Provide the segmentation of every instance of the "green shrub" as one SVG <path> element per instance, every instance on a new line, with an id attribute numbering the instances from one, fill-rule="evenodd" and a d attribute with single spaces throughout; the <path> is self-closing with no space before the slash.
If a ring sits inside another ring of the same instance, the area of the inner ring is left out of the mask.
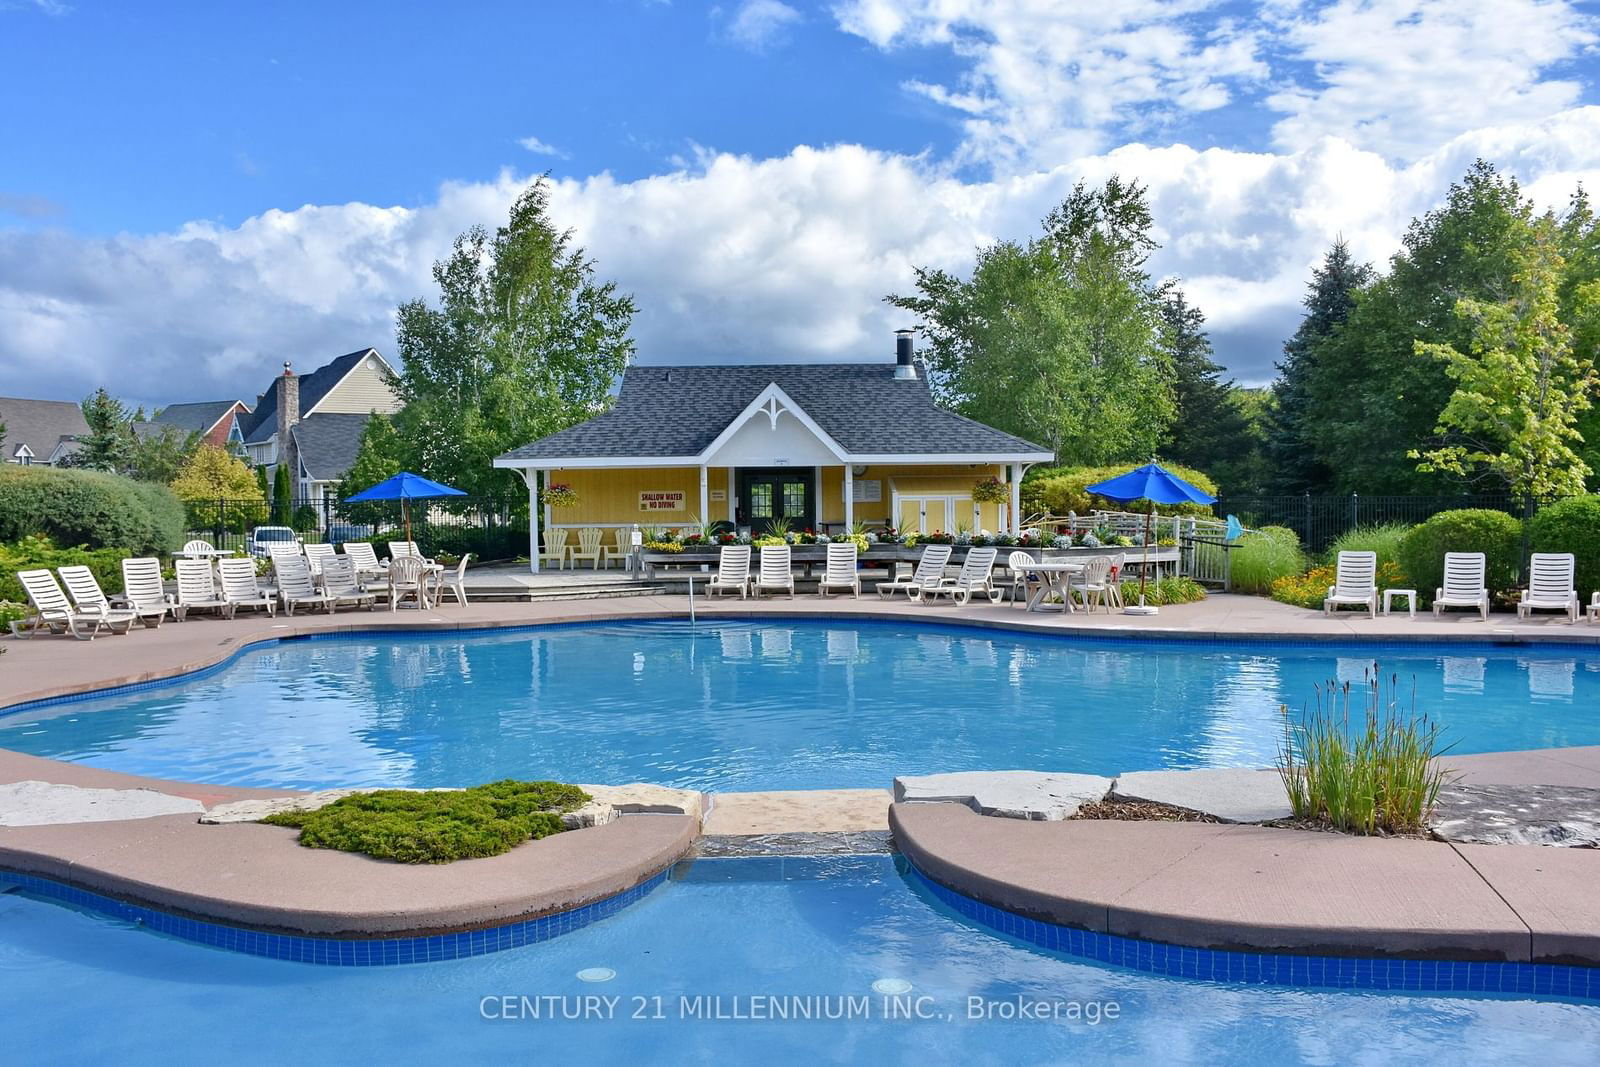
<path id="1" fill-rule="evenodd" d="M 1530 550 L 1536 552 L 1571 552 L 1576 558 L 1575 582 L 1581 596 L 1586 602 L 1593 592 L 1600 589 L 1600 494 L 1566 499 L 1542 509 L 1528 523 Z"/>
<path id="2" fill-rule="evenodd" d="M 1400 565 L 1410 585 L 1418 590 L 1419 598 L 1425 603 L 1430 603 L 1437 588 L 1442 584 L 1444 555 L 1448 552 L 1483 552 L 1486 557 L 1486 585 L 1492 594 L 1505 592 L 1514 586 L 1520 561 L 1522 528 L 1519 520 L 1505 513 L 1489 509 L 1462 509 L 1439 513 L 1407 533 L 1400 542 Z"/>
<path id="3" fill-rule="evenodd" d="M 1378 564 L 1392 563 L 1400 570 L 1399 580 L 1403 582 L 1408 572 L 1401 559 L 1401 544 L 1412 528 L 1403 522 L 1359 527 L 1346 531 L 1333 541 L 1328 549 L 1327 562 L 1336 563 L 1339 551 L 1371 551 L 1376 553 Z"/>
<path id="4" fill-rule="evenodd" d="M 1280 526 L 1245 533 L 1230 551 L 1229 568 L 1231 587 L 1234 591 L 1259 595 L 1269 594 L 1274 581 L 1284 577 L 1299 574 L 1304 570 L 1306 562 L 1294 531 Z"/>
<path id="5" fill-rule="evenodd" d="M 577 787 L 550 781 L 525 782 L 508 779 L 464 790 L 428 791 L 382 790 L 348 796 L 315 811 L 286 812 L 268 816 L 262 822 L 300 829 L 299 843 L 307 847 L 356 852 L 404 863 L 442 863 L 501 854 L 525 841 L 549 836 L 562 831 L 561 813 L 573 811 L 590 801 L 590 796 Z"/>
<path id="6" fill-rule="evenodd" d="M 134 554 L 125 549 L 107 548 L 90 550 L 81 548 L 58 548 L 45 537 L 31 536 L 12 544 L 0 544 L 0 600 L 26 604 L 26 593 L 16 576 L 16 571 L 41 568 L 55 568 L 67 565 L 88 565 L 108 597 L 123 590 L 120 561 Z"/>
<path id="7" fill-rule="evenodd" d="M 1156 581 L 1147 581 L 1145 587 L 1145 605 L 1163 606 L 1201 601 L 1206 597 L 1205 589 L 1197 582 L 1187 577 L 1169 576 Z M 1123 601 L 1126 605 L 1139 603 L 1139 581 L 1135 580 L 1121 582 Z"/>
<path id="8" fill-rule="evenodd" d="M 1293 722 L 1284 707 L 1285 731 L 1276 764 L 1296 818 L 1326 822 L 1336 829 L 1355 834 L 1416 833 L 1423 831 L 1446 775 L 1438 764 L 1440 730 L 1424 716 L 1396 714 L 1398 680 L 1391 677 L 1386 688 L 1374 663 L 1372 676 L 1359 684 L 1330 682 L 1318 691 L 1316 710 Z M 1352 698 L 1364 702 L 1364 716 L 1358 709 L 1352 730 Z"/>
<path id="9" fill-rule="evenodd" d="M 115 547 L 137 554 L 170 552 L 181 546 L 185 526 L 183 506 L 167 488 L 97 471 L 0 464 L 0 542 L 14 542 L 31 535 L 42 535 L 61 545 L 82 545 L 92 549 Z"/>
<path id="10" fill-rule="evenodd" d="M 1092 468 L 1042 467 L 1030 473 L 1021 487 L 1022 510 L 1026 514 L 1046 513 L 1059 516 L 1069 512 L 1084 515 L 1093 510 L 1144 510 L 1145 504 L 1111 501 L 1088 493 L 1086 487 L 1127 473 L 1135 464 Z M 1165 469 L 1215 497 L 1217 491 L 1215 483 L 1202 472 L 1178 465 L 1163 463 Z M 1181 505 L 1156 505 L 1157 514 L 1211 515 L 1211 507 L 1206 505 L 1185 504 Z"/>
<path id="11" fill-rule="evenodd" d="M 1329 590 L 1336 580 L 1336 565 L 1329 564 L 1312 568 L 1304 574 L 1280 577 L 1271 584 L 1270 598 L 1280 602 L 1310 609 L 1321 610 Z M 1376 584 L 1379 589 L 1404 587 L 1405 577 L 1396 563 L 1379 563 L 1376 575 Z"/>

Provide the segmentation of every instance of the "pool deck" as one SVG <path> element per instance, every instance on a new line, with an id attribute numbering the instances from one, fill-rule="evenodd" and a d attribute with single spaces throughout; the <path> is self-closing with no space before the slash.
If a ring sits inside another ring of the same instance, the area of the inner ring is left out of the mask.
<path id="1" fill-rule="evenodd" d="M 959 804 L 898 804 L 876 789 L 713 796 L 703 832 L 723 836 L 874 830 L 889 823 L 904 854 L 934 880 L 998 907 L 1089 929 L 1192 946 L 1339 954 L 1600 964 L 1600 910 L 1592 903 L 1600 875 L 1600 850 L 1368 839 L 1239 825 L 1079 821 L 1046 823 L 981 817 Z M 137 903 L 253 928 L 340 937 L 389 937 L 482 928 L 562 911 L 636 887 L 687 853 L 702 830 L 689 816 L 637 815 L 523 845 L 502 856 L 439 866 L 410 866 L 297 846 L 292 830 L 255 824 L 201 825 L 190 814 L 141 819 L 0 828 L 0 869 L 37 874 Z M 215 665 L 256 642 L 321 633 L 398 629 L 442 631 L 687 615 L 687 597 L 546 603 L 489 603 L 435 610 L 196 621 L 85 642 L 64 638 L 2 641 L 0 707 L 177 675 Z M 1008 606 L 932 607 L 864 598 L 696 602 L 700 616 L 815 616 L 951 622 L 1037 632 L 1188 638 L 1600 644 L 1600 627 L 1545 617 L 1527 623 L 1496 615 L 1487 625 L 1464 616 L 1333 618 L 1255 598 L 1219 596 L 1147 619 L 1101 614 L 1029 614 Z M 33 781 L 112 789 L 145 788 L 211 805 L 279 792 L 162 781 L 0 751 L 0 784 Z M 1600 748 L 1451 757 L 1469 782 L 1600 787 Z"/>

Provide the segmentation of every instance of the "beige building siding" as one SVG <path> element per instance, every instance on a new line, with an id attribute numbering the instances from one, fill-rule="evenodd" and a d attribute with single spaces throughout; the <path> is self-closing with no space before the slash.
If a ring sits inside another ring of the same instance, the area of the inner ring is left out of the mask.
<path id="1" fill-rule="evenodd" d="M 957 521 L 970 528 L 973 523 L 970 496 L 974 484 L 991 476 L 1005 478 L 1004 466 L 999 465 L 946 464 L 942 465 L 871 465 L 854 481 L 879 481 L 880 498 L 877 502 L 856 501 L 853 510 L 854 520 L 871 525 L 901 525 L 900 518 L 891 515 L 894 494 L 967 499 L 967 504 L 957 504 L 957 513 L 949 523 L 951 533 Z M 844 520 L 843 467 L 824 467 L 822 473 L 821 522 L 841 524 Z M 980 527 L 992 531 L 1000 528 L 1000 504 L 979 504 Z M 942 529 L 945 523 L 934 523 Z"/>
<path id="2" fill-rule="evenodd" d="M 381 362 L 374 356 L 369 356 L 317 402 L 314 413 L 367 414 L 374 411 L 386 414 L 399 410 L 400 404 L 384 376 Z"/>
<path id="3" fill-rule="evenodd" d="M 596 524 L 684 525 L 695 518 L 699 510 L 699 468 L 630 468 L 626 469 L 588 469 L 552 470 L 548 476 L 548 483 L 572 486 L 579 498 L 578 506 L 567 509 L 552 509 L 551 520 L 555 525 Z M 683 508 L 674 510 L 640 510 L 640 494 L 646 493 L 682 492 Z M 726 501 L 711 504 L 713 518 L 725 517 Z M 711 487 L 726 487 L 726 472 L 722 470 L 720 483 L 714 475 Z"/>

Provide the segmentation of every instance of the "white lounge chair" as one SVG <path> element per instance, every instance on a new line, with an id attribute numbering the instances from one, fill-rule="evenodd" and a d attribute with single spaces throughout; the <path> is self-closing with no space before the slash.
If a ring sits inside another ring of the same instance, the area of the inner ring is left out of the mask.
<path id="1" fill-rule="evenodd" d="M 98 612 L 86 612 L 73 606 L 50 571 L 46 569 L 32 569 L 17 572 L 17 579 L 24 589 L 35 612 L 31 618 L 12 622 L 11 629 L 17 637 L 34 637 L 43 629 L 57 634 L 68 633 L 79 640 L 92 640 L 103 629 L 112 629 L 105 614 Z M 132 616 L 128 616 L 122 632 L 131 624 Z"/>
<path id="2" fill-rule="evenodd" d="M 924 548 L 922 554 L 912 574 L 904 579 L 897 575 L 892 581 L 878 583 L 877 590 L 882 599 L 890 599 L 897 591 L 905 591 L 912 600 L 920 599 L 922 589 L 939 585 L 953 550 L 951 545 L 928 544 Z"/>
<path id="3" fill-rule="evenodd" d="M 331 555 L 325 558 L 322 568 L 322 579 L 323 591 L 330 599 L 330 612 L 342 605 L 365 606 L 369 611 L 375 608 L 376 594 L 362 587 L 355 564 L 348 556 Z"/>
<path id="4" fill-rule="evenodd" d="M 795 590 L 790 545 L 761 545 L 759 571 L 752 585 L 752 594 L 759 597 L 764 590 L 784 590 L 792 600 Z"/>
<path id="5" fill-rule="evenodd" d="M 1577 622 L 1581 608 L 1574 582 L 1575 570 L 1575 557 L 1569 553 L 1535 553 L 1530 556 L 1529 583 L 1518 603 L 1518 616 L 1526 619 L 1534 610 L 1556 610 L 1566 612 L 1571 622 Z"/>
<path id="6" fill-rule="evenodd" d="M 386 544 L 390 553 L 391 561 L 406 557 L 423 558 L 417 545 L 414 541 L 391 541 Z"/>
<path id="7" fill-rule="evenodd" d="M 706 585 L 707 594 L 726 593 L 737 590 L 742 600 L 749 594 L 750 578 L 750 545 L 725 545 L 720 548 L 717 574 Z"/>
<path id="8" fill-rule="evenodd" d="M 544 542 L 539 558 L 541 562 L 553 561 L 557 569 L 562 569 L 565 565 L 568 554 L 568 541 L 569 531 L 564 528 L 551 528 L 544 531 Z"/>
<path id="9" fill-rule="evenodd" d="M 464 581 L 464 576 L 472 554 L 468 552 L 461 557 L 453 576 L 447 577 L 448 572 L 443 572 L 438 576 L 436 601 L 442 606 L 444 592 L 449 592 L 453 593 L 461 605 L 465 606 L 468 602 Z"/>
<path id="10" fill-rule="evenodd" d="M 304 557 L 297 554 L 274 562 L 274 569 L 278 593 L 287 615 L 292 617 L 297 606 L 303 604 L 322 605 L 331 613 L 333 609 L 332 597 L 317 589 L 308 564 Z"/>
<path id="11" fill-rule="evenodd" d="M 1113 586 L 1111 576 L 1114 561 L 1108 556 L 1095 556 L 1087 560 L 1077 582 L 1068 584 L 1068 594 L 1077 591 L 1086 611 L 1091 613 L 1095 604 L 1103 605 L 1109 614 L 1114 601 Z"/>
<path id="12" fill-rule="evenodd" d="M 320 576 L 325 562 L 336 555 L 336 550 L 333 545 L 325 543 L 306 543 L 303 547 L 305 557 L 314 577 Z"/>
<path id="13" fill-rule="evenodd" d="M 369 542 L 354 541 L 343 544 L 343 553 L 354 562 L 359 576 L 364 580 L 381 577 L 384 569 L 378 560 L 373 545 Z"/>
<path id="14" fill-rule="evenodd" d="M 995 548 L 970 548 L 967 553 L 959 573 L 955 578 L 944 578 L 939 585 L 920 589 L 920 598 L 926 600 L 948 594 L 956 605 L 963 606 L 969 603 L 974 593 L 982 593 L 993 603 L 997 603 L 1002 592 L 992 586 L 991 576 L 997 553 Z"/>
<path id="15" fill-rule="evenodd" d="M 849 589 L 855 599 L 860 599 L 861 585 L 858 568 L 858 546 L 852 542 L 831 543 L 827 546 L 825 571 L 818 584 L 819 596 L 826 597 L 830 589 Z"/>
<path id="16" fill-rule="evenodd" d="M 598 570 L 602 565 L 606 550 L 602 543 L 603 531 L 597 527 L 581 528 L 577 533 L 578 544 L 570 548 L 568 557 L 574 570 L 580 560 L 590 560 L 592 569 Z"/>
<path id="17" fill-rule="evenodd" d="M 187 612 L 208 610 L 213 611 L 220 617 L 231 618 L 234 613 L 233 605 L 219 594 L 216 585 L 212 561 L 208 559 L 177 559 L 174 564 L 178 589 L 178 602 L 184 606 Z"/>
<path id="18" fill-rule="evenodd" d="M 1445 607 L 1472 608 L 1479 612 L 1482 621 L 1489 621 L 1490 597 L 1485 583 L 1486 557 L 1484 553 L 1452 553 L 1445 554 L 1443 586 L 1437 588 L 1433 609 L 1435 616 L 1440 618 Z"/>
<path id="19" fill-rule="evenodd" d="M 267 549 L 275 580 L 283 564 L 292 564 L 296 561 L 305 565 L 309 572 L 309 566 L 300 543 L 297 541 L 292 543 L 269 543 Z"/>
<path id="20" fill-rule="evenodd" d="M 186 608 L 176 602 L 166 590 L 159 560 L 152 557 L 123 558 L 121 565 L 125 592 L 119 597 L 113 598 L 115 603 L 123 603 L 136 612 L 145 626 L 158 627 L 168 613 L 181 622 L 185 618 Z"/>
<path id="21" fill-rule="evenodd" d="M 69 565 L 58 568 L 58 573 L 72 601 L 79 611 L 85 614 L 98 614 L 105 618 L 108 626 L 115 633 L 126 633 L 139 616 L 135 610 L 113 608 L 90 568 L 85 565 Z"/>
<path id="22" fill-rule="evenodd" d="M 395 611 L 402 600 L 410 598 L 415 600 L 419 609 L 425 610 L 431 607 L 428 596 L 426 564 L 419 556 L 402 556 L 393 560 L 388 571 L 388 594 L 391 611 Z"/>
<path id="23" fill-rule="evenodd" d="M 1376 585 L 1376 553 L 1371 551 L 1341 552 L 1337 556 L 1335 585 L 1330 586 L 1324 602 L 1324 614 L 1331 616 L 1340 605 L 1365 606 L 1373 619 L 1377 619 L 1378 591 Z"/>
<path id="24" fill-rule="evenodd" d="M 222 597 L 232 605 L 235 611 L 241 607 L 263 608 L 270 617 L 275 615 L 277 600 L 260 587 L 257 576 L 255 559 L 246 557 L 218 560 L 218 568 Z"/>

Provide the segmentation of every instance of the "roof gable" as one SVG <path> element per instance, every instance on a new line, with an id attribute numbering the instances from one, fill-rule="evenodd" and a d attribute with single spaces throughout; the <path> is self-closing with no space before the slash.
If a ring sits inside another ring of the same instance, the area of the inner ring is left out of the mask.
<path id="1" fill-rule="evenodd" d="M 20 447 L 25 445 L 33 459 L 44 462 L 53 454 L 64 439 L 70 440 L 90 433 L 79 404 L 69 402 L 0 397 L 0 422 L 6 425 L 3 448 L 6 459 L 16 458 Z"/>
<path id="2" fill-rule="evenodd" d="M 242 406 L 242 402 L 234 400 L 172 404 L 162 408 L 148 423 L 156 425 L 169 425 L 185 432 L 207 433 L 238 406 Z"/>
<path id="3" fill-rule="evenodd" d="M 636 366 L 627 369 L 614 407 L 606 413 L 506 454 L 496 462 L 508 466 L 527 466 L 529 461 L 586 457 L 594 460 L 644 458 L 696 461 L 771 387 L 775 387 L 814 423 L 817 429 L 850 457 L 968 455 L 1027 457 L 1027 462 L 1049 455 L 1045 448 L 938 407 L 924 379 L 895 379 L 893 363 Z"/>
<path id="4" fill-rule="evenodd" d="M 342 355 L 314 371 L 299 376 L 299 399 L 302 418 L 314 413 L 318 403 L 370 354 L 383 358 L 371 347 Z M 277 376 L 273 377 L 250 419 L 249 427 L 243 431 L 246 443 L 258 444 L 267 441 L 277 432 Z"/>

